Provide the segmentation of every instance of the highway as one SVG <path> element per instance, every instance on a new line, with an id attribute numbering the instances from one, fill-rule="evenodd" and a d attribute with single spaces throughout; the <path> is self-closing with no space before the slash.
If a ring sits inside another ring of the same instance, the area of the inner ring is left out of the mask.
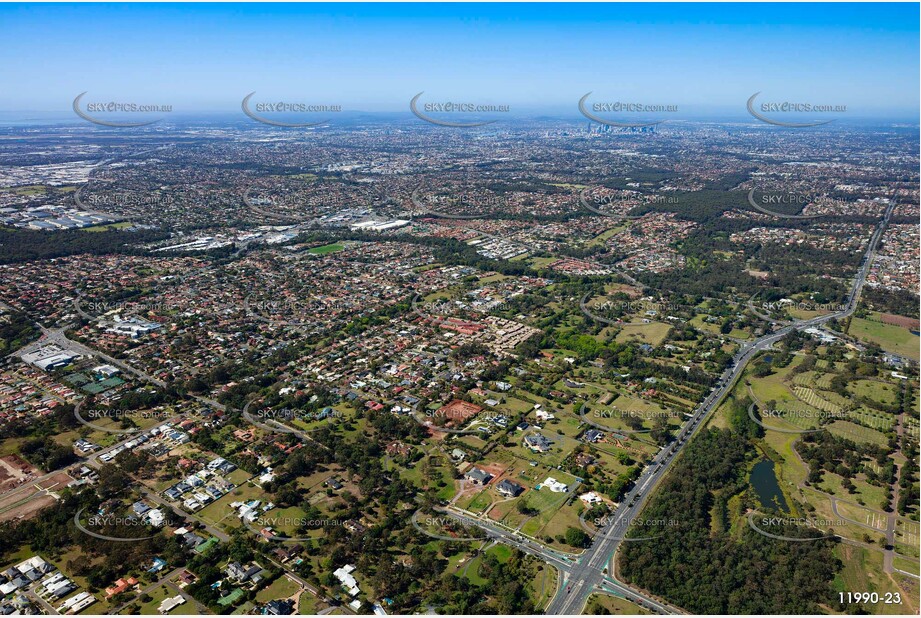
<path id="1" fill-rule="evenodd" d="M 610 518 L 611 523 L 599 530 L 589 547 L 579 556 L 563 554 L 517 533 L 481 520 L 474 522 L 491 537 L 542 559 L 559 570 L 562 584 L 546 609 L 547 614 L 580 614 L 591 593 L 606 590 L 618 594 L 654 612 L 663 614 L 682 613 L 680 609 L 655 599 L 617 580 L 610 564 L 624 539 L 621 533 L 623 529 L 617 522 L 629 521 L 639 516 L 647 500 L 681 451 L 700 428 L 702 422 L 730 391 L 752 358 L 793 331 L 819 326 L 832 319 L 847 317 L 853 313 L 874 258 L 879 241 L 897 204 L 895 195 L 890 201 L 884 216 L 871 236 L 866 253 L 843 311 L 789 324 L 779 325 L 778 329 L 754 341 L 742 344 L 729 367 L 723 372 L 717 385 L 683 425 L 672 446 L 661 450 L 655 455 Z M 44 336 L 40 343 L 53 342 L 75 351 L 96 356 L 152 384 L 163 387 L 164 382 L 119 360 L 66 338 L 63 329 L 42 328 Z M 195 396 L 196 401 L 224 410 L 222 405 L 210 399 Z M 173 507 L 151 494 L 151 498 L 164 506 Z M 219 538 L 227 536 L 216 530 L 208 530 Z M 468 516 L 464 516 L 465 523 L 471 523 Z M 94 455 L 90 464 L 97 464 Z"/>
<path id="2" fill-rule="evenodd" d="M 671 464 L 701 426 L 701 422 L 722 400 L 730 391 L 750 360 L 760 352 L 780 340 L 792 331 L 815 327 L 833 319 L 846 317 L 853 313 L 875 256 L 879 241 L 889 222 L 897 202 L 897 187 L 883 217 L 871 236 L 863 262 L 858 271 L 846 305 L 842 311 L 786 325 L 754 341 L 743 344 L 734 356 L 732 364 L 722 375 L 717 387 L 705 399 L 679 431 L 673 446 L 659 451 L 624 498 L 610 519 L 610 523 L 599 531 L 589 548 L 568 574 L 568 583 L 562 587 L 546 609 L 546 614 L 580 614 L 589 596 L 604 585 L 610 588 L 618 586 L 643 600 L 640 604 L 659 613 L 675 613 L 681 610 L 648 598 L 616 579 L 609 565 L 623 540 L 618 522 L 630 521 L 638 517 L 652 491 L 667 472 Z"/>
<path id="3" fill-rule="evenodd" d="M 466 525 L 475 525 L 485 531 L 488 538 L 499 540 L 503 543 L 540 558 L 555 567 L 562 572 L 568 572 L 576 562 L 577 554 L 569 554 L 551 549 L 540 543 L 524 536 L 515 531 L 507 529 L 492 522 L 481 519 L 449 509 L 436 509 L 444 514 L 457 520 Z"/>

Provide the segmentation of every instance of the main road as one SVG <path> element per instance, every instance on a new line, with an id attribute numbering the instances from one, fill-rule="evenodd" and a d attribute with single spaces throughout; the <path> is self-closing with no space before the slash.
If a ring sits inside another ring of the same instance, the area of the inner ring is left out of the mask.
<path id="1" fill-rule="evenodd" d="M 756 355 L 794 331 L 818 326 L 832 319 L 847 317 L 853 313 L 875 256 L 879 241 L 889 222 L 897 202 L 898 192 L 897 187 L 883 217 L 871 236 L 864 259 L 860 266 L 846 304 L 842 311 L 786 325 L 754 341 L 743 344 L 734 357 L 731 365 L 722 375 L 717 386 L 705 399 L 680 430 L 673 445 L 658 452 L 626 495 L 605 526 L 599 530 L 591 545 L 576 564 L 564 575 L 569 577 L 547 608 L 546 614 L 580 614 L 589 596 L 594 592 L 605 589 L 627 590 L 643 599 L 646 607 L 662 613 L 672 613 L 679 610 L 664 603 L 650 604 L 647 597 L 615 578 L 611 564 L 621 543 L 625 541 L 623 533 L 628 524 L 640 514 L 648 497 L 682 450 L 701 426 L 701 422 L 722 400 L 730 391 L 750 360 Z"/>

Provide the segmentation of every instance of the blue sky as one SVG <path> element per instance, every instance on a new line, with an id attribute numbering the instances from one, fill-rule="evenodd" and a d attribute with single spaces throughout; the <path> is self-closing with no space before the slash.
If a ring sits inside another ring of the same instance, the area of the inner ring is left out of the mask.
<path id="1" fill-rule="evenodd" d="M 347 110 L 406 111 L 409 99 L 423 89 L 432 99 L 508 104 L 515 110 L 573 110 L 579 97 L 594 90 L 593 99 L 737 109 L 757 90 L 769 98 L 845 105 L 859 115 L 899 113 L 917 118 L 919 106 L 919 4 L 870 4 L 474 4 L 200 4 L 69 4 L 0 4 L 0 111 L 67 111 L 75 95 L 89 90 L 89 97 L 173 105 L 175 111 L 238 111 L 241 98 L 253 90 L 266 100 L 291 100 L 342 105 Z"/>

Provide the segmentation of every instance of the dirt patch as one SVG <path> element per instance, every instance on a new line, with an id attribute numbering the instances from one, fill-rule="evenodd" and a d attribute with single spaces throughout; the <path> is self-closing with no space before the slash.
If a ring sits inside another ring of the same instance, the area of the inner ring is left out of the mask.
<path id="1" fill-rule="evenodd" d="M 20 488 L 16 491 L 9 492 L 0 498 L 0 511 L 27 500 L 40 490 L 33 485 L 28 485 Z"/>
<path id="2" fill-rule="evenodd" d="M 48 495 L 42 495 L 0 513 L 0 522 L 28 519 L 37 515 L 39 511 L 56 503 L 57 501 L 55 497 Z"/>
<path id="3" fill-rule="evenodd" d="M 64 489 L 74 479 L 64 472 L 59 472 L 37 483 L 20 486 L 18 490 L 9 492 L 0 499 L 0 522 L 15 520 L 27 519 L 34 516 L 41 510 L 55 503 L 58 498 L 53 494 Z"/>
<path id="4" fill-rule="evenodd" d="M 921 321 L 916 319 L 898 315 L 885 313 L 887 314 L 880 314 L 880 322 L 887 324 L 894 325 L 917 330 L 921 325 Z"/>
<path id="5" fill-rule="evenodd" d="M 0 493 L 1 493 L 22 485 L 35 478 L 39 470 L 17 455 L 7 455 L 0 458 Z"/>
<path id="6" fill-rule="evenodd" d="M 642 291 L 636 287 L 625 284 L 611 284 L 606 287 L 608 295 L 620 292 L 626 293 L 630 298 L 635 299 L 642 296 Z"/>
<path id="7" fill-rule="evenodd" d="M 477 467 L 486 471 L 492 475 L 494 479 L 491 479 L 489 484 L 491 485 L 498 481 L 499 477 L 504 473 L 508 466 L 505 464 L 494 462 L 490 464 L 477 464 Z"/>
<path id="8" fill-rule="evenodd" d="M 43 489 L 51 491 L 59 491 L 65 488 L 68 484 L 74 480 L 74 479 L 65 472 L 59 472 L 48 478 L 41 481 L 38 485 Z"/>

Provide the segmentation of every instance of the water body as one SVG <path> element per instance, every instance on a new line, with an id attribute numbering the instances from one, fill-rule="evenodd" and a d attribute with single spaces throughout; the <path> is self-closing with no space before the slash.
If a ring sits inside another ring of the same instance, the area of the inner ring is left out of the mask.
<path id="1" fill-rule="evenodd" d="M 774 469 L 774 461 L 765 458 L 756 464 L 752 469 L 749 480 L 763 508 L 779 509 L 786 513 L 789 509 L 779 485 Z"/>

